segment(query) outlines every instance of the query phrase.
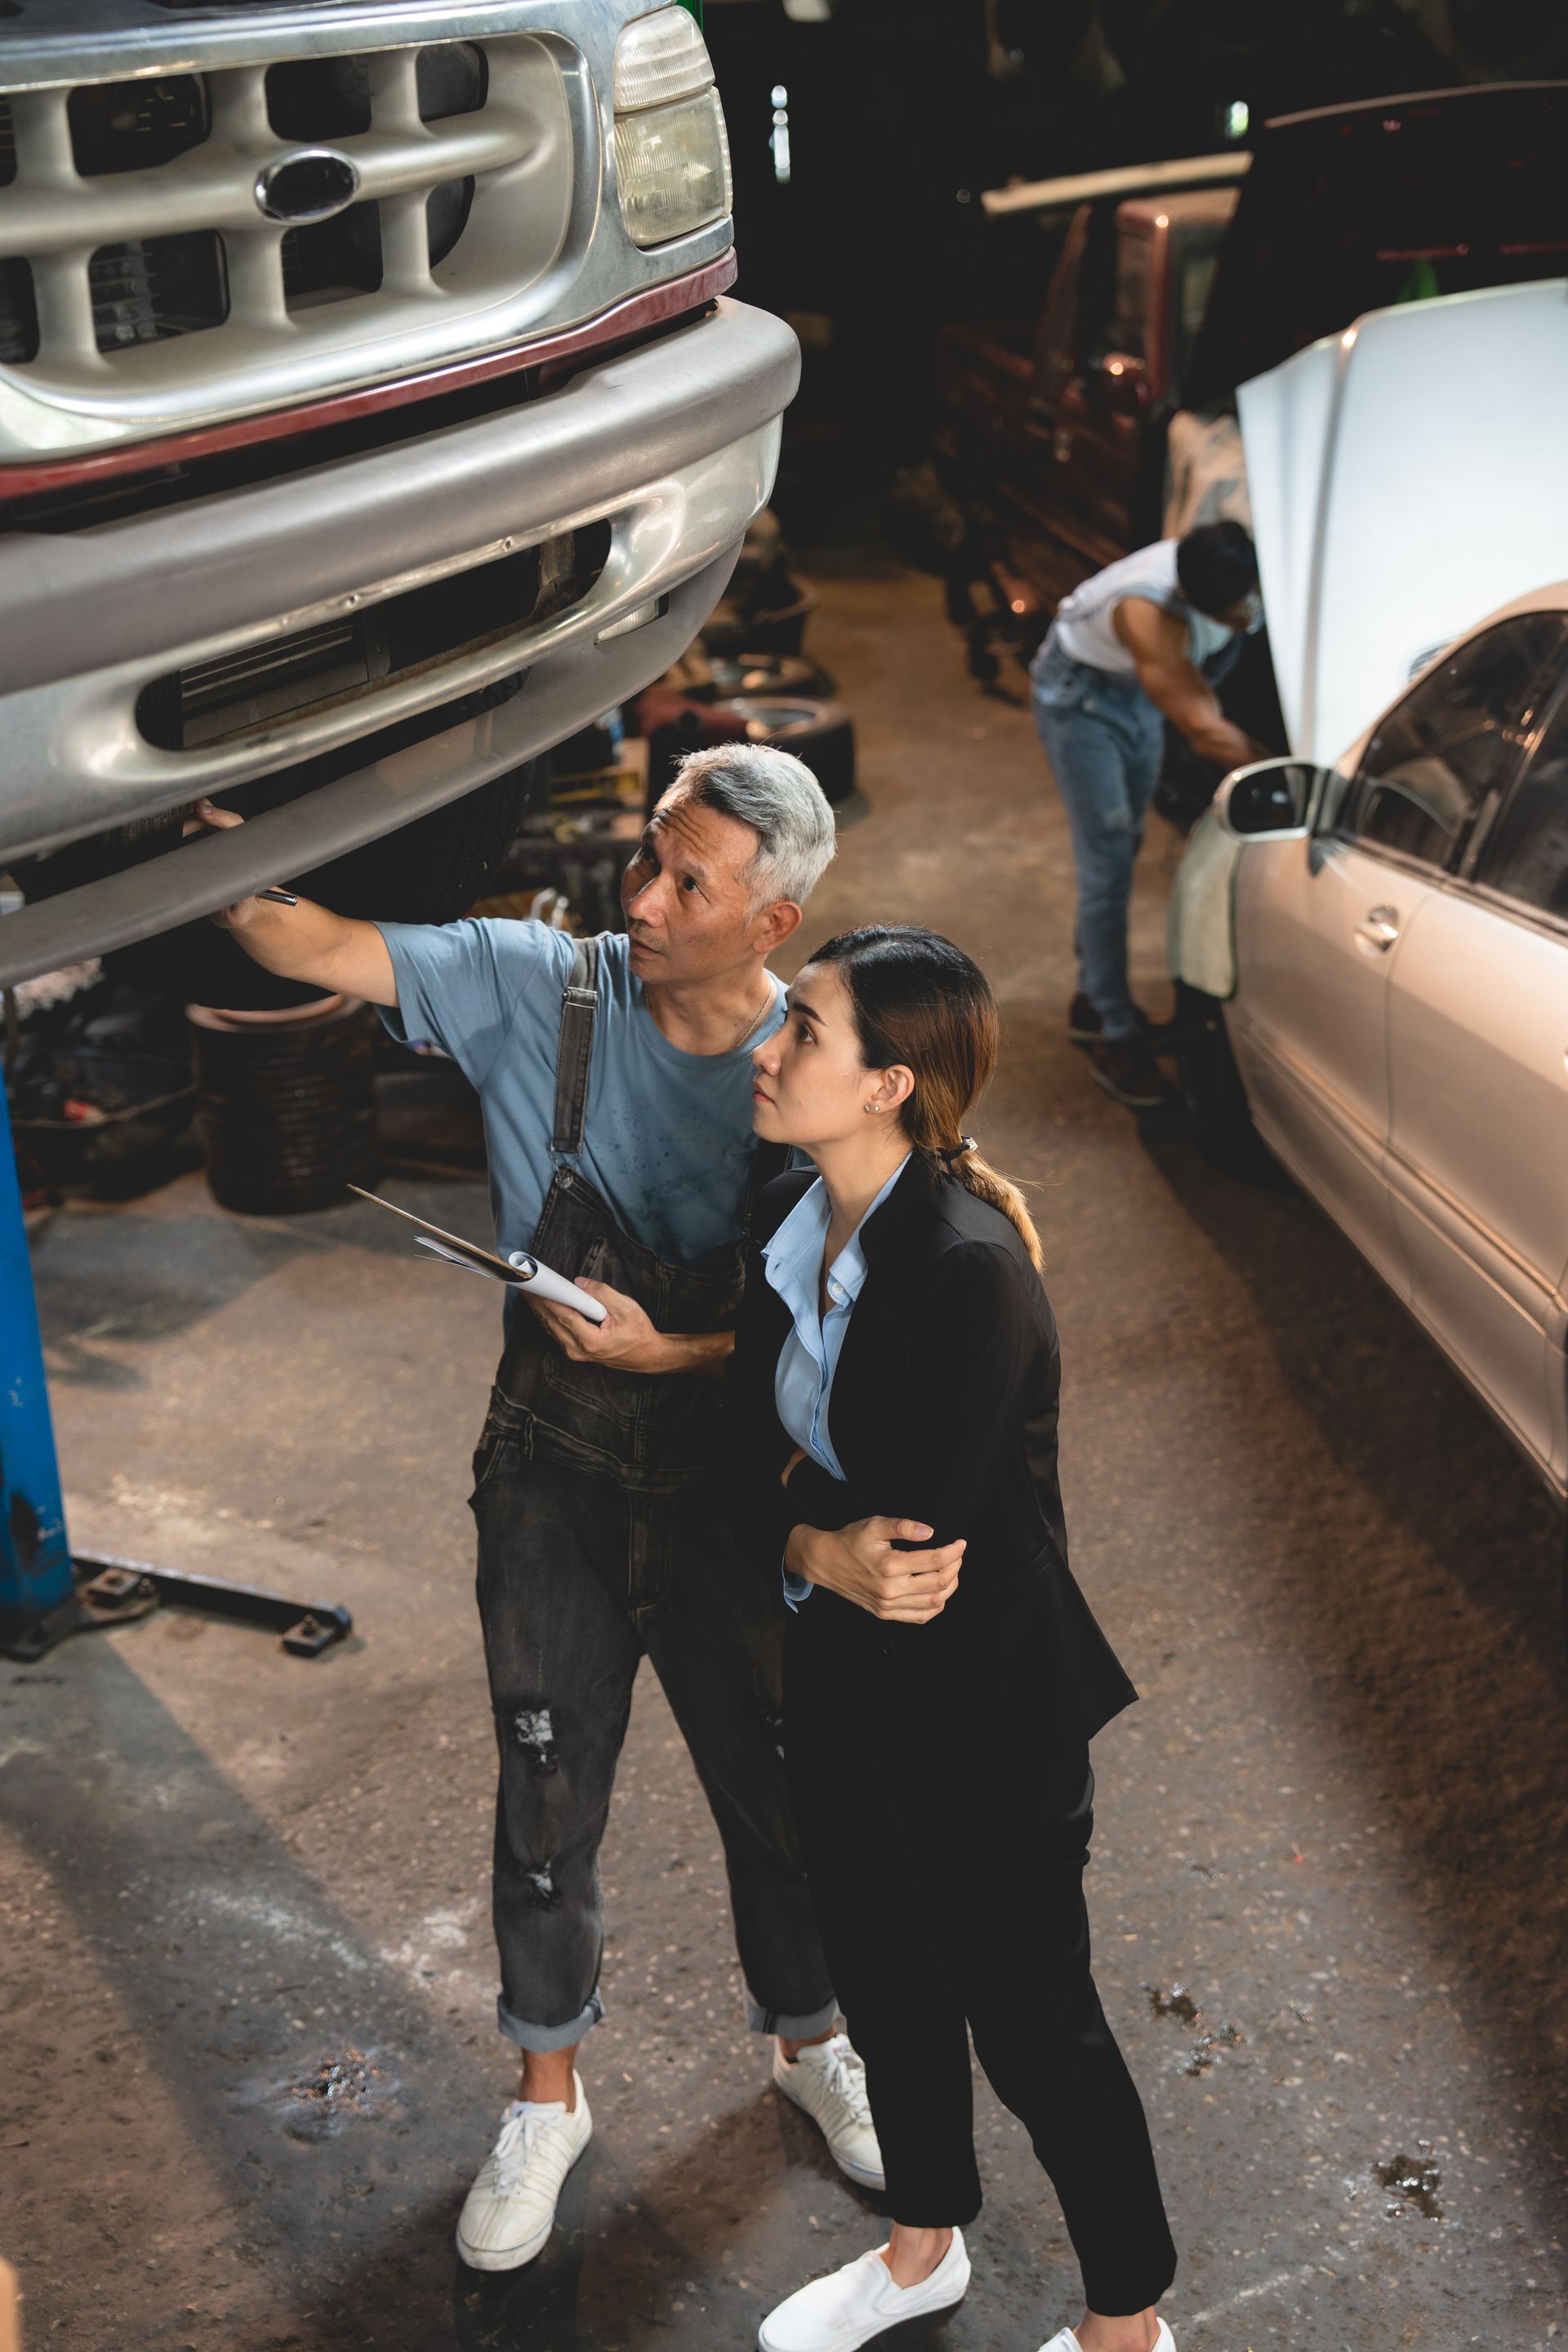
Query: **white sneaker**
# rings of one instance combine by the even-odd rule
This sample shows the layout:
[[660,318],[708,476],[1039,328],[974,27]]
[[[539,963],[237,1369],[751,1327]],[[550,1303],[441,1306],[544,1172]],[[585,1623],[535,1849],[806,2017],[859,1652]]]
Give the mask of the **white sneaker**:
[[908,2289],[895,2284],[879,2251],[868,2253],[829,2275],[808,2284],[774,2309],[762,2325],[758,2340],[762,2352],[853,2352],[887,2329],[921,2315],[948,2309],[961,2301],[969,2285],[971,2271],[961,2231],[956,2228],[944,2258],[926,2280]]
[[787,2061],[775,2040],[773,2073],[774,2085],[818,2126],[839,2168],[858,2185],[879,2191],[886,2188],[885,2169],[868,2100],[864,2066],[846,2034],[837,2033],[826,2042],[803,2046],[795,2061]]
[[[1081,2352],[1079,2341],[1072,2328],[1065,2327],[1040,2347],[1040,2352]],[[1158,2332],[1152,2352],[1176,2352],[1175,2340],[1165,2322],[1162,2318],[1158,2322]]]
[[458,2223],[457,2246],[462,2260],[473,2269],[501,2272],[524,2265],[540,2254],[552,2230],[557,2204],[565,2179],[592,2139],[592,2119],[580,2077],[574,2075],[575,2105],[569,2111],[563,2103],[510,2103],[503,2112],[501,2133],[468,2195]]

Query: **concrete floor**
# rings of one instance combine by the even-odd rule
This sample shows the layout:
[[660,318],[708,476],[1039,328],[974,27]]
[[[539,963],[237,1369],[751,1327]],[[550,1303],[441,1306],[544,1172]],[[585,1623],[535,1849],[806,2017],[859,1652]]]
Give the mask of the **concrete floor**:
[[[744,2347],[778,2295],[876,2240],[875,2215],[767,2086],[764,2051],[741,2029],[716,1841],[657,1685],[642,1682],[606,1851],[609,2015],[584,2054],[598,2133],[542,2262],[508,2281],[458,2271],[450,2228],[510,2084],[493,2016],[486,1896],[493,1754],[472,1610],[465,1476],[496,1349],[490,1295],[416,1257],[367,1207],[278,1223],[226,1217],[193,1176],[128,1207],[72,1206],[39,1239],[37,1274],[77,1545],[218,1570],[352,1606],[356,1639],[314,1664],[287,1659],[265,1636],[174,1614],[66,1646],[36,1669],[0,1668],[5,2102],[0,2243],[24,2273],[29,2345],[314,2352],[342,2347],[605,2352]],[[931,584],[867,560],[822,559],[814,642],[858,714],[868,814],[848,830],[806,935],[870,916],[924,918],[980,954],[1004,999],[1005,1065],[982,1125],[994,1160],[1032,1182],[1065,1349],[1064,1479],[1078,1571],[1144,1696],[1097,1744],[1101,1801],[1091,1895],[1101,1988],[1148,2103],[1184,2262],[1168,2309],[1184,2352],[1431,2352],[1568,2342],[1563,2154],[1568,2095],[1568,1715],[1555,1611],[1556,1523],[1504,1442],[1344,1241],[1295,1192],[1247,1190],[1209,1171],[1172,1118],[1137,1123],[1101,1097],[1063,1037],[1070,896],[1063,829],[1025,712],[975,694]],[[975,2286],[947,2328],[907,2332],[903,2352],[1028,2352],[1079,2307],[1058,2213],[1016,2125],[983,2090],[978,2120],[989,2202],[972,2236]],[[1161,1002],[1162,906],[1175,845],[1156,828],[1140,883],[1136,953],[1149,1002]],[[479,1183],[397,1180],[399,1199],[480,1231]],[[1418,2196],[1383,2185],[1401,2158],[1431,2170]]]

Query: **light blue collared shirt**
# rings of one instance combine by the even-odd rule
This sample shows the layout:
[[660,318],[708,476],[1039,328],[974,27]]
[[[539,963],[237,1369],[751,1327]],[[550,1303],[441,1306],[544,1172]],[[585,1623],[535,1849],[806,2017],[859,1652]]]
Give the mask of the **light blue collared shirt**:
[[[775,1406],[784,1432],[822,1468],[841,1483],[845,1476],[829,1438],[828,1420],[834,1378],[847,1326],[868,1271],[860,1239],[865,1224],[888,1199],[908,1164],[908,1154],[874,1198],[826,1275],[826,1315],[819,1313],[820,1277],[831,1206],[819,1177],[779,1226],[762,1252],[767,1281],[791,1311],[794,1325],[782,1348],[775,1373]],[[792,1608],[811,1593],[811,1584],[785,1570],[784,1590]]]

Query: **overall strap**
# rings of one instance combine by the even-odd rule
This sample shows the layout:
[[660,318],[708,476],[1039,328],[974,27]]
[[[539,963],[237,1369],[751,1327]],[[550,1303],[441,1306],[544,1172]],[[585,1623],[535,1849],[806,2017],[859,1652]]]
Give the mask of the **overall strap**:
[[[783,1143],[759,1142],[753,1151],[744,1201],[740,1242],[742,1254],[749,1245],[760,1194],[764,1186],[789,1167],[792,1158],[792,1146]],[[782,985],[775,975],[769,972],[773,992],[768,1011],[777,1003]],[[764,1014],[753,1027],[752,1035]]]
[[551,1149],[552,1155],[577,1155],[582,1148],[597,1001],[598,938],[576,940],[571,974],[563,992],[558,1041],[556,1082]]

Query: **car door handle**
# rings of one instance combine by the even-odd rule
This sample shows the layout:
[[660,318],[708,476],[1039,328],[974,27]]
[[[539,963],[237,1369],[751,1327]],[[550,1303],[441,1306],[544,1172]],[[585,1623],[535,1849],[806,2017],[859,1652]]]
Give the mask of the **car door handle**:
[[1398,908],[1388,906],[1378,906],[1370,910],[1364,919],[1356,926],[1357,935],[1381,951],[1388,951],[1398,939],[1400,927]]

